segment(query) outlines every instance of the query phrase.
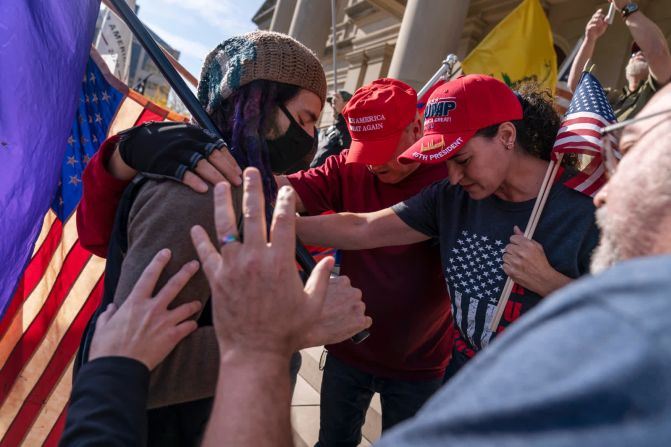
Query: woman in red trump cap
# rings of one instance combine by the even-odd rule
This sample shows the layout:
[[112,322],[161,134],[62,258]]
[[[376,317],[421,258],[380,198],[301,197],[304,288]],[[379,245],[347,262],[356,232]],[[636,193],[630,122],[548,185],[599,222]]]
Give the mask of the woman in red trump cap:
[[[448,179],[429,186],[417,195],[392,207],[373,213],[350,213],[304,218],[298,223],[299,235],[307,243],[352,250],[413,243],[434,238],[440,245],[442,269],[452,298],[457,337],[451,368],[451,374],[516,319],[535,305],[546,295],[588,272],[591,253],[599,239],[591,198],[564,186],[565,180],[574,173],[575,158],[566,159],[558,180],[554,184],[532,241],[522,236],[548,167],[551,151],[560,122],[547,93],[530,90],[516,93],[503,83],[489,76],[470,75],[445,83],[432,94],[425,110],[424,136],[398,158],[400,162],[447,163]],[[508,275],[515,281],[514,288],[497,331],[490,331],[489,325]]]

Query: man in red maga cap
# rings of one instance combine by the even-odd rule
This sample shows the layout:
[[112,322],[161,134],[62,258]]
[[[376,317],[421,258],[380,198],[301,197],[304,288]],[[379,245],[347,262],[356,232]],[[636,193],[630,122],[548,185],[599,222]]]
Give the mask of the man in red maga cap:
[[[322,381],[320,445],[358,445],[367,408],[374,393],[379,392],[382,398],[382,425],[384,430],[413,415],[441,384],[452,353],[454,335],[451,308],[440,265],[438,247],[428,242],[362,251],[342,251],[339,281],[349,281],[362,291],[367,313],[373,320],[369,338],[357,345],[349,341],[327,346],[329,352]],[[432,183],[444,179],[447,174],[445,165],[425,166],[419,163],[401,164],[396,158],[422,136],[422,125],[418,118],[416,92],[409,86],[394,79],[380,79],[359,89],[343,110],[352,138],[351,150],[327,158],[323,166],[286,176],[276,176],[278,187],[291,184],[297,193],[297,211],[315,216],[327,211],[344,212],[370,212],[380,210],[411,197]],[[144,173],[179,160],[180,154],[207,139],[202,136],[173,138],[153,167],[144,167]],[[90,193],[106,194],[105,200],[96,200],[98,213],[103,214],[101,208],[113,208],[118,201],[119,189],[105,188],[104,183],[87,185]],[[100,223],[86,228],[86,241],[105,241],[96,245],[106,247],[110,230]],[[99,172],[108,171],[102,159],[94,159],[91,166]],[[125,143],[128,148],[144,149],[129,136]],[[298,124],[303,125],[303,115],[298,115]],[[110,157],[110,165],[120,158]]]
[[[439,243],[444,277],[452,300],[457,339],[448,377],[479,351],[488,345],[493,337],[538,303],[546,295],[588,272],[591,254],[599,238],[591,198],[563,185],[574,170],[575,158],[564,159],[562,178],[553,185],[533,240],[525,238],[523,234],[548,167],[550,155],[560,122],[548,93],[530,91],[516,93],[500,81],[488,76],[468,75],[443,84],[430,96],[425,112],[424,136],[399,156],[400,162],[428,166],[447,166],[447,179],[433,184],[415,196],[386,209],[371,213],[339,214],[299,219],[298,234],[307,243],[322,244],[346,250],[367,249],[434,240]],[[511,276],[515,284],[498,330],[490,331],[489,327],[507,276]]]
[[[633,40],[629,59],[625,71],[626,85],[621,89],[609,89],[608,99],[614,110],[615,115],[620,121],[635,117],[656,92],[671,81],[671,53],[663,31],[648,17],[640,9],[637,3],[626,0],[610,0],[619,13]],[[571,68],[568,83],[570,90],[575,91],[585,66],[593,56],[598,41],[605,33],[609,25],[603,10],[598,8],[585,27],[584,38]]]
[[[321,393],[319,446],[359,445],[365,414],[374,392],[381,394],[383,431],[413,415],[441,384],[443,375],[451,356],[453,341],[452,318],[448,296],[442,276],[439,253],[435,244],[426,241],[421,243],[357,251],[342,251],[340,273],[349,277],[353,286],[362,289],[367,315],[373,319],[369,338],[357,346],[349,341],[329,346],[322,382]],[[444,165],[426,166],[419,163],[401,164],[396,158],[422,136],[422,127],[417,115],[417,97],[413,88],[395,79],[380,79],[357,90],[343,111],[352,140],[349,150],[328,158],[321,167],[278,178],[278,186],[289,184],[297,191],[297,211],[316,216],[326,211],[345,212],[370,212],[382,209],[409,198],[447,174]]]

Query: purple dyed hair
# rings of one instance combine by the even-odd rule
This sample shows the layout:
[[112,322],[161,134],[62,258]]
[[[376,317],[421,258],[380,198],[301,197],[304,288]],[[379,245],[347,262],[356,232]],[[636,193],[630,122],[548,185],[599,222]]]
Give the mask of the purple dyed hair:
[[274,179],[269,160],[268,148],[265,136],[269,130],[275,126],[276,109],[279,104],[283,104],[297,95],[300,87],[266,80],[256,80],[243,86],[228,98],[224,102],[212,115],[214,122],[222,132],[229,145],[232,154],[241,168],[250,167],[256,167],[261,172],[263,183],[267,217],[270,219],[277,192],[277,185]]

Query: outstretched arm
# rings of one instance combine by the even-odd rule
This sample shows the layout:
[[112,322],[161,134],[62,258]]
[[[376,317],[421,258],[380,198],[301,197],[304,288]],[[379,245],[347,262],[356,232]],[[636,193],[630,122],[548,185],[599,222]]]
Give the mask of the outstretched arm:
[[[649,70],[653,78],[661,85],[667,84],[671,79],[671,54],[665,37],[660,28],[640,10],[626,17],[625,23],[629,29],[634,40],[640,48],[647,60],[649,65]],[[619,11],[629,2],[624,0],[611,0]]]
[[297,219],[297,234],[305,244],[330,247],[348,250],[368,249],[381,247],[412,244],[430,239],[430,237],[410,227],[390,208],[387,208],[376,212],[368,213],[344,213],[307,217],[301,217]]
[[116,211],[124,191],[131,179],[122,179],[110,174],[107,166],[110,159],[115,150],[119,136],[114,136],[104,141],[99,150],[88,162],[82,176],[83,186],[82,197],[77,209],[77,227],[80,243],[82,247],[98,256],[105,258],[112,232]]
[[133,178],[140,172],[172,178],[181,181],[195,191],[203,193],[208,189],[207,182],[214,184],[226,178],[236,185],[240,184],[240,170],[222,141],[200,129],[183,123],[161,122],[151,122],[125,131],[123,138],[123,151],[120,147],[121,135],[117,134],[107,139],[89,162],[83,174],[83,195],[77,213],[77,225],[81,245],[98,256],[105,257],[112,232],[116,211],[124,190]]
[[[274,176],[278,189],[284,186],[292,186],[286,175],[278,175]],[[307,212],[299,196],[296,194],[296,212],[301,213]]]
[[580,79],[580,77],[584,69],[585,65],[592,56],[598,39],[604,34],[609,24],[605,20],[605,16],[602,9],[598,9],[587,24],[585,31],[584,39],[572,64],[568,80],[568,86],[572,92],[574,92]]

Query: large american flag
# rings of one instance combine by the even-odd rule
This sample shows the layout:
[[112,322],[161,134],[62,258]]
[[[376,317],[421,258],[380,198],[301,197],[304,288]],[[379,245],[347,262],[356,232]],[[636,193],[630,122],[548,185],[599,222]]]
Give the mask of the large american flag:
[[102,296],[105,261],[88,252],[79,244],[76,226],[76,209],[82,194],[82,172],[105,138],[131,126],[147,121],[187,121],[186,117],[168,111],[154,104],[113,77],[98,54],[93,49],[81,85],[80,101],[62,164],[58,191],[46,215],[30,261],[0,322],[0,446],[27,446],[56,445],[63,427],[66,407],[71,389],[73,362],[86,324],[97,307]]
[[[602,148],[602,141],[601,128],[617,122],[615,116],[604,91],[598,80],[588,72],[584,72],[571,101],[569,108],[561,124],[553,149],[553,156],[556,160],[557,155],[561,153],[578,153],[589,157],[589,161],[580,173],[565,183],[565,185],[590,196],[594,196],[606,181],[606,173]],[[610,145],[616,144],[613,136],[607,136],[603,143]]]

